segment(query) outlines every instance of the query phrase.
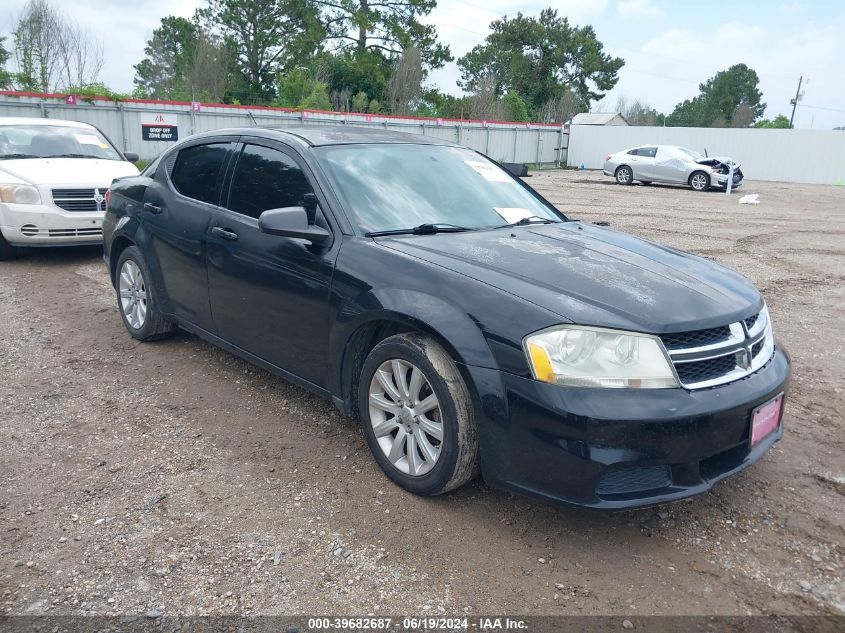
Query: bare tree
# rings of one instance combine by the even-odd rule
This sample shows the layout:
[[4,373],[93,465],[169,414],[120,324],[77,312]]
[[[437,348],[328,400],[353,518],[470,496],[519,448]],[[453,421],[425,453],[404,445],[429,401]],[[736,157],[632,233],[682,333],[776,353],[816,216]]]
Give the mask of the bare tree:
[[15,46],[16,77],[18,85],[27,89],[45,92],[56,89],[80,86],[96,82],[103,65],[103,44],[88,31],[82,28],[74,21],[66,18],[61,11],[52,5],[49,0],[30,0],[19,16],[13,35]]
[[186,78],[192,100],[202,100],[212,102],[218,102],[222,100],[228,86],[229,73],[227,67],[227,58],[222,41],[207,29],[200,29],[198,32],[192,60],[186,71]]
[[82,86],[95,83],[98,79],[104,63],[103,44],[88,30],[81,28],[79,24],[72,20],[65,20],[59,13],[57,17],[59,50],[60,74],[59,82],[61,87]]
[[13,34],[18,85],[26,89],[48,92],[56,83],[56,79],[59,74],[59,62],[61,55],[61,42],[59,36],[61,17],[48,0],[30,0],[20,15]]
[[469,99],[470,117],[477,119],[503,120],[505,118],[506,110],[500,97],[497,92],[498,82],[495,76],[491,73],[487,73],[478,80],[476,84],[476,89]]
[[425,75],[419,50],[413,46],[405,49],[390,79],[387,87],[389,112],[396,114],[407,114],[415,109],[419,103],[422,96],[422,82]]
[[629,125],[636,126],[653,126],[657,124],[657,111],[648,104],[638,99],[629,102],[624,96],[620,96],[617,100],[616,110],[626,119]]
[[754,107],[745,102],[741,102],[736,107],[732,115],[730,123],[730,127],[739,128],[749,127],[754,121],[756,114]]
[[540,110],[539,117],[541,122],[550,123],[564,123],[570,120],[577,113],[586,111],[586,108],[574,91],[567,90],[557,98],[547,101]]

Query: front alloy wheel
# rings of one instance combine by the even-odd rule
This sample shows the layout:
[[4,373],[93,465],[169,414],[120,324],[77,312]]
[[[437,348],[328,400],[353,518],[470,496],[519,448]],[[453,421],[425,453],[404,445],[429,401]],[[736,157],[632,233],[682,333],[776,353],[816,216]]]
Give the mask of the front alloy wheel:
[[463,485],[478,473],[478,442],[475,419],[475,407],[464,378],[448,352],[434,338],[418,333],[404,333],[385,338],[372,349],[363,364],[358,385],[358,412],[369,448],[380,467],[389,478],[410,492],[427,496],[441,494]]
[[704,191],[710,188],[710,178],[705,172],[698,171],[691,175],[689,182],[691,188],[696,191]]
[[369,416],[373,431],[380,448],[394,467],[402,473],[416,477],[426,474],[434,467],[440,455],[443,438],[442,412],[439,401],[423,371],[411,363],[400,359],[390,359],[381,364],[372,379],[369,391]]

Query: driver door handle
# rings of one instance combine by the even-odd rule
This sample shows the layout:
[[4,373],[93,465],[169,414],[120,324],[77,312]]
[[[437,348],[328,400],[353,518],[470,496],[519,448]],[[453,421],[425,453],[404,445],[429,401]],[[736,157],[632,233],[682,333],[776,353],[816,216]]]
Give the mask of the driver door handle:
[[159,214],[162,212],[162,208],[158,205],[150,202],[147,202],[142,205],[144,210],[153,214]]
[[217,226],[216,226],[211,229],[212,234],[226,240],[233,241],[238,240],[238,234],[230,230]]

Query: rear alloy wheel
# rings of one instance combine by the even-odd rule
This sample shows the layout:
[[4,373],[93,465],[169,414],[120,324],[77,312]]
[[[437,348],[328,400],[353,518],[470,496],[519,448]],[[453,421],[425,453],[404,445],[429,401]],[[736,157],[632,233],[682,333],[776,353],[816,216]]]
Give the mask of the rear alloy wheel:
[[8,261],[16,259],[18,253],[18,249],[7,242],[0,232],[0,261]]
[[389,337],[376,346],[365,361],[359,384],[359,411],[365,436],[376,461],[388,477],[408,491],[425,496],[440,494],[459,487],[477,474],[477,440],[473,405],[463,378],[447,352],[430,337],[410,333]]
[[175,330],[175,326],[163,316],[158,307],[154,290],[150,283],[150,275],[137,247],[132,246],[125,249],[121,254],[117,264],[116,288],[118,305],[122,319],[126,328],[133,337],[143,341],[150,341],[166,337]]
[[633,173],[631,168],[626,165],[621,165],[615,172],[615,177],[618,184],[627,185],[631,185],[633,182]]
[[690,175],[689,184],[692,189],[696,191],[707,191],[710,187],[710,176],[704,172],[698,171]]

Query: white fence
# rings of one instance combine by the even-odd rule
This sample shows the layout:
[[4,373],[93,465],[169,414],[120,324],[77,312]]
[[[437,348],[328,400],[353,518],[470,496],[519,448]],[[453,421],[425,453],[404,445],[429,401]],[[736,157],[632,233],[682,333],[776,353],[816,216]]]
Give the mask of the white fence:
[[838,180],[845,181],[845,131],[829,130],[639,127],[572,125],[570,131],[567,165],[577,167],[582,164],[589,169],[601,169],[607,155],[628,148],[646,144],[662,144],[688,147],[712,156],[730,156],[741,164],[746,178],[759,180],[825,184],[835,184]]
[[199,111],[195,111],[190,104],[139,100],[119,102],[97,99],[91,102],[78,98],[75,104],[65,103],[65,96],[0,92],[0,117],[44,117],[82,121],[95,125],[123,150],[138,153],[142,159],[152,159],[173,143],[166,141],[148,141],[142,139],[142,122],[157,114],[175,115],[179,139],[194,133],[224,128],[259,126],[276,127],[298,124],[358,125],[420,134],[445,139],[480,151],[500,162],[559,164],[565,162],[566,136],[563,126],[506,122],[470,121],[314,111],[294,111],[278,108],[199,104]]

